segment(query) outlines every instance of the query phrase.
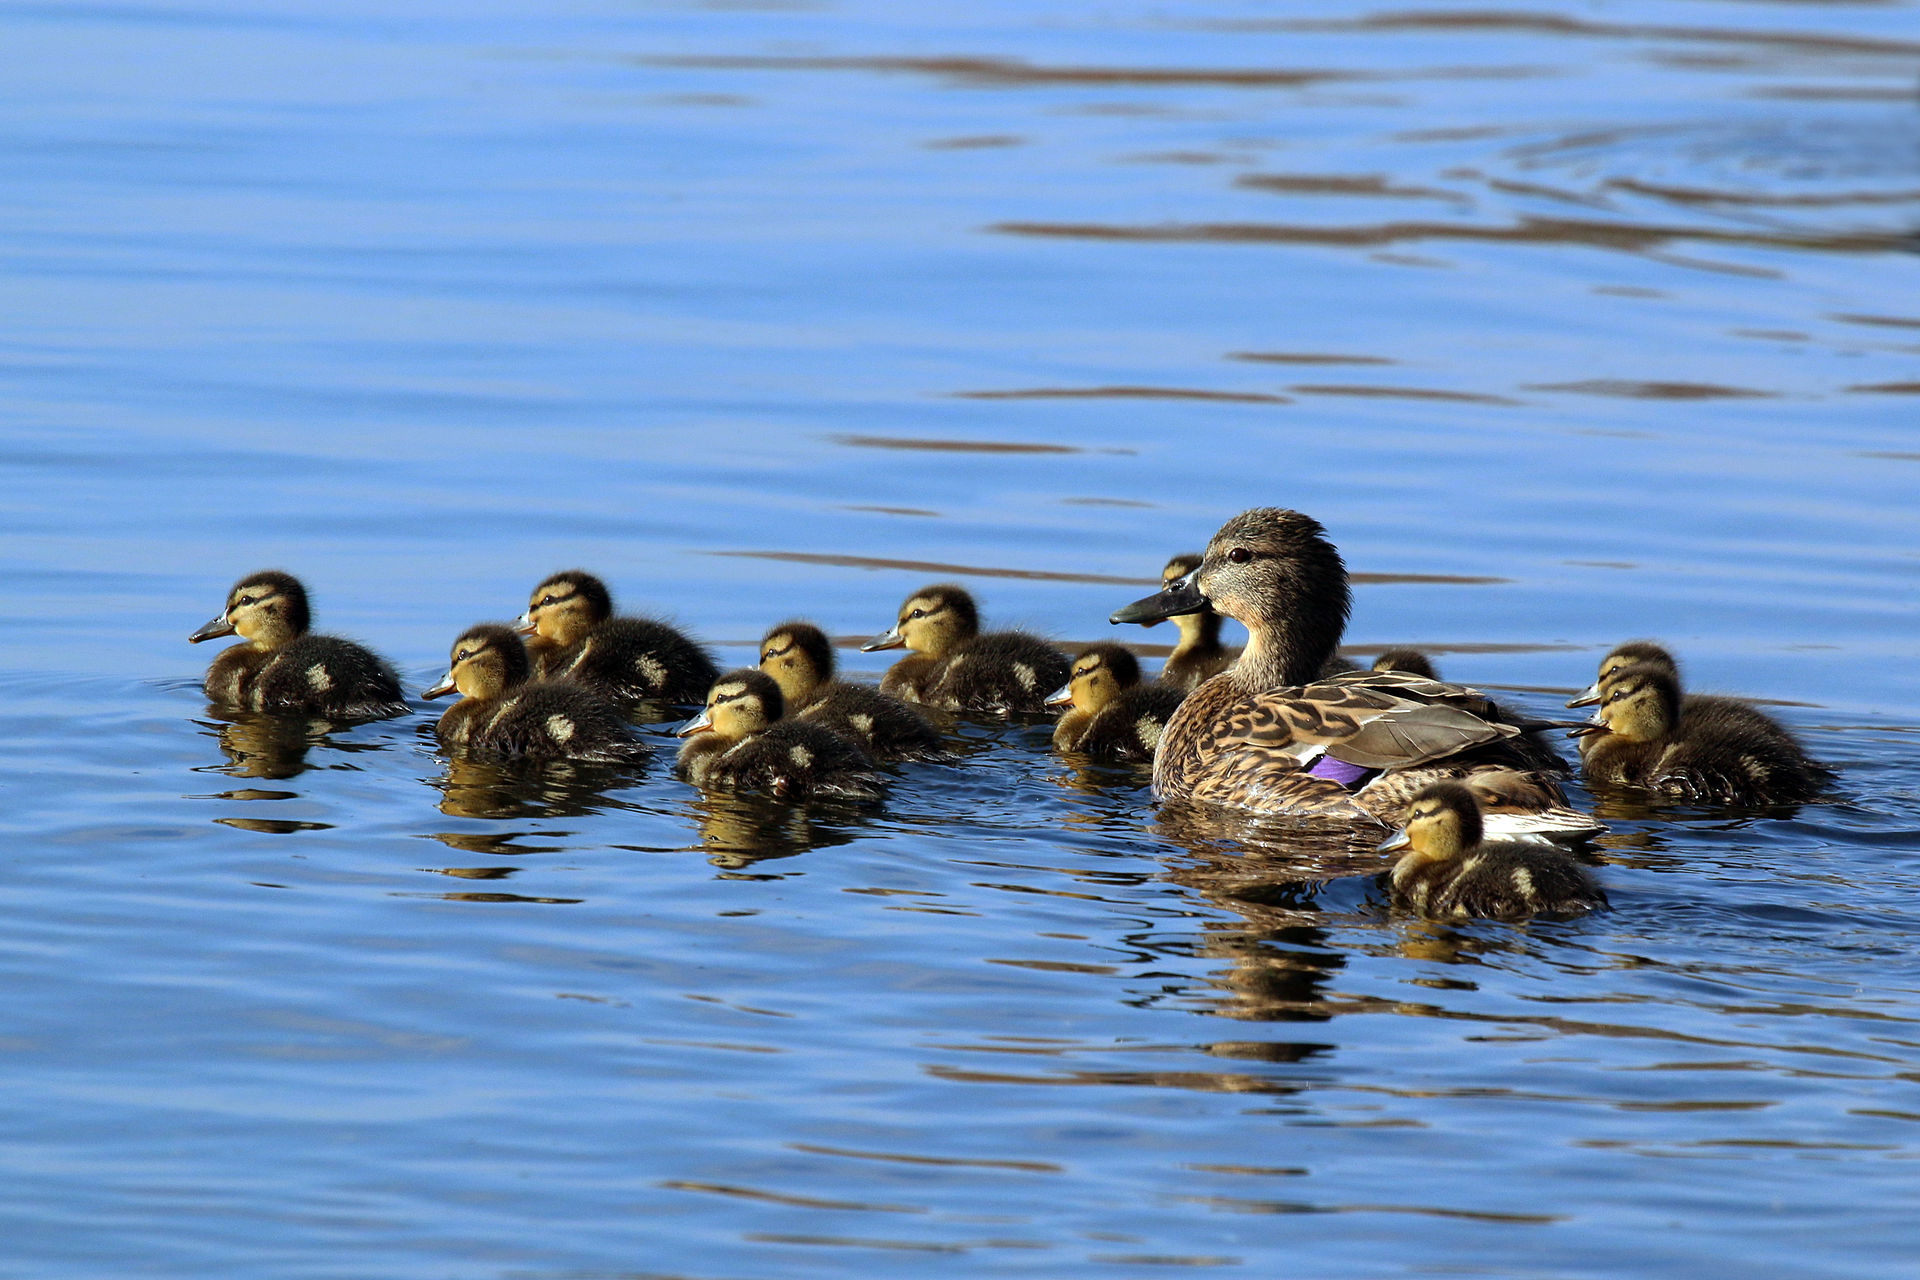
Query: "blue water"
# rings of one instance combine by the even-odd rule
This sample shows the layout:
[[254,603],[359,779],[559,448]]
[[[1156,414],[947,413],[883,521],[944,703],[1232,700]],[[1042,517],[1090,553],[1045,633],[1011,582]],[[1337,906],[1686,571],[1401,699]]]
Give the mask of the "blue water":
[[[1920,1150],[1920,687],[1915,661],[1920,365],[1920,26],[1913,1],[1445,6],[741,3],[372,5],[0,4],[0,456],[9,608],[1,616],[0,1275],[366,1277],[1104,1275],[1899,1276],[1920,1252],[1907,1169]],[[1248,504],[1295,505],[1323,521],[1359,577],[1350,646],[1426,645],[1448,674],[1549,712],[1618,639],[1651,634],[1679,650],[1693,687],[1761,696],[1843,775],[1837,799],[1785,816],[1619,813],[1601,850],[1614,910],[1571,922],[1440,927],[1389,915],[1374,884],[1299,842],[1161,821],[1138,774],[1078,771],[1051,754],[1045,724],[959,723],[953,763],[906,766],[878,814],[700,797],[667,767],[533,774],[448,763],[416,717],[346,729],[221,718],[198,693],[207,652],[184,642],[242,572],[283,565],[308,581],[321,627],[372,643],[424,688],[468,623],[515,614],[543,575],[579,563],[607,577],[626,607],[671,615],[740,664],[769,623],[803,612],[846,638],[882,631],[909,590],[948,577],[975,588],[991,620],[1086,642],[1178,552]]]

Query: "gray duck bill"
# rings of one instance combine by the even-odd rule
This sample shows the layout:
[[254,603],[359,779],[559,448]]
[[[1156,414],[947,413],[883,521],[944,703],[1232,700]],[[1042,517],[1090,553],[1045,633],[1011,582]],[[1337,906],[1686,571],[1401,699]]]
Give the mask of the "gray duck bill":
[[1208,603],[1197,587],[1197,574],[1190,574],[1167,585],[1162,591],[1128,604],[1110,615],[1109,624],[1145,623],[1199,611],[1207,607]]

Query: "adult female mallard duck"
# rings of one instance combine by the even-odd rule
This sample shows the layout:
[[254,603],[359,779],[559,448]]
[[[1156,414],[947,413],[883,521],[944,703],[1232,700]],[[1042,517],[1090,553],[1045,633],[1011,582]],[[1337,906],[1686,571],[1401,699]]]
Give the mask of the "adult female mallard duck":
[[901,605],[894,628],[861,646],[867,652],[903,647],[914,651],[894,664],[882,679],[881,690],[906,700],[957,711],[1003,714],[1041,711],[1050,692],[1066,681],[1069,666],[1066,656],[1043,639],[1021,631],[1008,631],[980,634],[978,608],[967,590],[953,584],[938,584],[915,592]]
[[1383,852],[1407,850],[1387,875],[1395,906],[1429,917],[1448,919],[1485,918],[1519,919],[1537,915],[1570,915],[1608,906],[1607,896],[1590,872],[1561,849],[1534,841],[1485,839],[1480,806],[1472,790],[1458,783],[1441,782],[1420,789],[1407,807],[1404,827],[1380,846]]
[[1833,771],[1810,758],[1791,733],[1751,707],[1727,698],[1683,700],[1677,678],[1669,668],[1656,662],[1614,668],[1599,683],[1599,706],[1593,724],[1576,729],[1585,775],[1593,782],[1642,786],[1666,796],[1689,801],[1747,806],[1798,803],[1814,798],[1833,781]]
[[517,626],[527,642],[536,675],[546,679],[566,678],[595,689],[621,704],[650,700],[684,703],[699,702],[716,677],[717,666],[704,648],[667,623],[648,618],[615,616],[610,595],[601,579],[578,569],[553,574],[535,588]]
[[679,736],[692,739],[682,747],[676,770],[681,777],[705,789],[762,791],[782,799],[803,800],[814,796],[871,802],[882,797],[885,783],[862,748],[815,722],[784,718],[784,698],[776,681],[756,668],[743,668],[723,674],[710,689],[704,710],[680,728]]
[[[1154,789],[1163,799],[1191,799],[1262,811],[1386,823],[1427,783],[1497,769],[1530,771],[1545,798],[1535,826],[1550,832],[1565,823],[1589,831],[1591,821],[1565,810],[1557,788],[1543,773],[1561,766],[1549,747],[1527,738],[1528,724],[1510,721],[1477,690],[1398,672],[1360,672],[1315,679],[1338,645],[1351,606],[1347,571],[1319,523],[1296,511],[1266,507],[1236,515],[1213,537],[1200,567],[1158,594],[1126,606],[1111,617],[1117,623],[1186,613],[1206,605],[1249,627],[1249,644],[1235,665],[1190,694],[1167,727],[1155,759]],[[1504,814],[1498,827],[1513,829]]]
[[421,696],[431,700],[457,691],[463,696],[441,716],[435,728],[442,747],[455,752],[610,763],[643,759],[650,750],[610,702],[588,688],[570,682],[532,680],[530,657],[516,630],[503,624],[478,624],[462,634],[451,647],[449,671]]
[[929,759],[943,754],[939,732],[916,707],[870,686],[836,680],[836,663],[831,642],[819,627],[803,621],[788,621],[770,629],[759,644],[759,667],[780,686],[788,715],[819,723],[836,733],[861,743],[875,759]]
[[1064,708],[1053,734],[1053,744],[1057,750],[1081,752],[1097,760],[1151,762],[1167,723],[1186,695],[1183,690],[1163,684],[1142,684],[1138,660],[1131,652],[1118,644],[1100,643],[1086,649],[1071,661],[1069,682],[1046,700],[1049,706]]
[[245,642],[225,649],[210,666],[205,679],[205,693],[213,702],[263,712],[302,712],[334,719],[373,719],[397,716],[407,712],[398,678],[386,661],[352,641],[309,632],[310,610],[306,590],[295,577],[280,571],[262,571],[243,578],[229,591],[224,611],[188,636],[191,643],[238,634]]

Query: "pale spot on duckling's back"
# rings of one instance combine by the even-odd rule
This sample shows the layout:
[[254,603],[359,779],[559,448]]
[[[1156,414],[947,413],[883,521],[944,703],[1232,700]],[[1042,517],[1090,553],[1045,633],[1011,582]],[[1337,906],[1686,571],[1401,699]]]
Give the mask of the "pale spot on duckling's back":
[[307,674],[309,686],[317,693],[325,693],[333,687],[333,681],[332,677],[323,664],[316,663],[308,667]]

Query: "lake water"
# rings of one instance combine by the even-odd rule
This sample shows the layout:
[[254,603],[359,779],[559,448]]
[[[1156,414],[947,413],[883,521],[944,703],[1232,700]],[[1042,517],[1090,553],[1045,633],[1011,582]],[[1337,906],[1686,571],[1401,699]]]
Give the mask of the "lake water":
[[[1442,4],[625,2],[126,4],[1,3],[0,410],[9,608],[0,624],[5,865],[0,953],[0,1275],[499,1278],[1060,1275],[1898,1276],[1913,1271],[1920,1116],[1920,685],[1914,647],[1920,544],[1920,15],[1915,4],[1645,0],[1456,10]],[[955,763],[904,768],[879,813],[785,810],[691,792],[660,758],[640,775],[450,768],[416,717],[350,728],[222,721],[198,693],[208,651],[184,643],[242,572],[282,565],[308,580],[321,628],[368,640],[424,688],[468,623],[513,614],[552,569],[593,567],[629,608],[673,615],[740,664],[769,623],[802,612],[847,638],[881,631],[908,590],[943,577],[972,585],[990,617],[1076,643],[1239,508],[1273,503],[1315,514],[1359,573],[1351,646],[1427,645],[1448,674],[1548,712],[1624,637],[1656,635],[1680,651],[1694,686],[1763,697],[1843,774],[1837,799],[1784,816],[1617,812],[1601,852],[1614,910],[1569,922],[1439,928],[1389,915],[1371,879],[1333,874],[1310,845],[1160,823],[1137,775],[1076,773],[1049,753],[1045,724],[957,724]]]

